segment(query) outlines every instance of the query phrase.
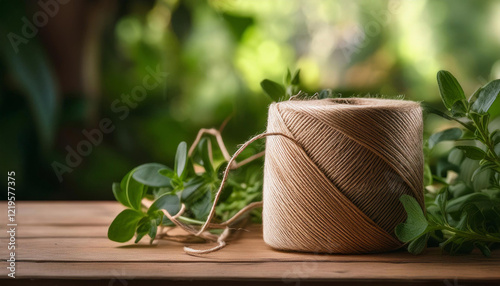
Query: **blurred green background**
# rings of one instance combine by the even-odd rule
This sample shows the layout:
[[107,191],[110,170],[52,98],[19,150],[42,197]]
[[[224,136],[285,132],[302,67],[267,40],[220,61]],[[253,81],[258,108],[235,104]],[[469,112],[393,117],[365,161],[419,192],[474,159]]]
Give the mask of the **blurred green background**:
[[[265,77],[281,83],[287,68],[301,69],[301,89],[310,93],[327,87],[345,96],[370,94],[403,95],[408,99],[428,102],[441,108],[435,77],[438,70],[447,69],[456,76],[468,94],[492,79],[500,78],[500,1],[449,1],[399,0],[385,1],[225,0],[89,1],[0,1],[0,157],[1,183],[6,186],[7,171],[16,171],[17,199],[112,199],[111,184],[135,166],[147,162],[158,162],[171,165],[179,141],[192,142],[200,128],[218,127],[230,116],[223,135],[230,152],[251,136],[265,130],[269,100],[258,84]],[[69,148],[77,151],[86,131],[97,130],[104,119],[112,122],[113,131],[102,135],[102,142],[91,148],[75,167],[68,167],[66,160]],[[426,120],[426,133],[444,128],[451,123],[429,116]],[[500,112],[498,99],[490,111],[497,116]],[[59,168],[60,181],[53,168]]]

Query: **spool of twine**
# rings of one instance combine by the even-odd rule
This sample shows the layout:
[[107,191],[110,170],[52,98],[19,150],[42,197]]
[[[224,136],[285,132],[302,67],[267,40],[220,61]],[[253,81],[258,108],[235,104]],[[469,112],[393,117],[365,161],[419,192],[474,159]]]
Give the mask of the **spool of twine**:
[[399,200],[402,194],[412,195],[424,208],[423,188],[422,113],[419,103],[397,100],[351,98],[302,101],[289,101],[272,104],[269,108],[267,134],[282,134],[287,136],[268,136],[266,143],[263,196],[263,231],[265,242],[271,247],[281,250],[332,253],[360,253],[390,251],[402,246],[394,235],[394,227],[406,219],[406,213]]

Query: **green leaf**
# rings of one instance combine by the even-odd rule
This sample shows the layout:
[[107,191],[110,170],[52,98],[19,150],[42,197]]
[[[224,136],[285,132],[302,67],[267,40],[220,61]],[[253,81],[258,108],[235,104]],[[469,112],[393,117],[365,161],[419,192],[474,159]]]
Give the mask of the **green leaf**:
[[446,209],[448,201],[449,193],[447,188],[443,188],[445,189],[437,195],[436,198],[436,203],[439,208],[442,218],[444,222],[447,222],[447,216]]
[[266,79],[262,81],[261,81],[260,85],[265,92],[273,101],[278,102],[282,99],[283,99],[286,93],[285,88],[281,85],[273,81]]
[[490,200],[489,196],[483,193],[480,193],[477,192],[473,193],[456,198],[452,199],[447,202],[447,213],[452,214],[450,215],[460,214],[465,205],[472,203],[490,201]]
[[170,186],[170,179],[160,174],[159,171],[165,169],[169,168],[161,164],[155,163],[149,163],[138,166],[132,176],[136,181],[142,184],[153,187],[165,187]]
[[494,146],[495,145],[500,144],[500,129],[497,129],[493,131],[490,135],[491,140]]
[[464,102],[462,101],[456,101],[451,108],[451,114],[455,117],[465,117],[465,116],[467,112],[467,108]]
[[114,195],[115,199],[123,205],[127,207],[131,207],[131,206],[127,197],[127,196],[126,192],[122,189],[120,188],[120,184],[115,182],[115,183],[112,184],[112,191]]
[[[490,117],[488,113],[484,113],[482,114],[472,111],[469,114],[469,118],[476,124],[478,129],[481,130],[486,130],[488,127],[489,121],[489,117]],[[476,131],[476,135],[478,131]]]
[[148,234],[151,239],[150,242],[150,244],[152,244],[157,235],[158,225],[156,220],[151,220],[150,224],[150,228]]
[[474,103],[482,89],[482,87],[480,87],[469,97],[468,101],[470,106],[471,105]]
[[404,207],[407,213],[407,218],[406,222],[397,225],[395,229],[395,233],[399,240],[403,242],[408,242],[422,235],[426,230],[428,226],[427,220],[423,213],[422,209],[416,199],[411,196],[407,195],[403,195],[399,198]]
[[456,79],[451,73],[447,71],[442,70],[437,73],[437,79],[441,96],[444,104],[447,109],[451,111],[455,103],[460,101],[464,103],[466,102],[465,94],[462,88]]
[[286,85],[290,85],[292,80],[292,78],[291,74],[290,69],[287,69],[287,72],[284,80],[284,84]]
[[149,231],[151,227],[151,219],[150,221],[149,217],[144,217],[138,222],[138,226],[136,232],[136,238],[134,243],[138,243]]
[[425,248],[430,235],[431,234],[427,233],[423,235],[422,235],[416,239],[410,242],[408,246],[408,251],[412,254],[417,255],[422,253],[422,252]]
[[169,214],[174,215],[178,213],[181,207],[180,201],[178,196],[176,195],[168,194],[164,194],[155,200],[148,210],[148,215],[151,215],[156,212],[163,209],[167,211],[168,211]]
[[483,242],[476,241],[475,243],[474,241],[474,246],[478,248],[482,253],[485,257],[491,257],[491,251],[485,243]]
[[494,163],[490,162],[486,162],[478,167],[474,172],[471,177],[471,181],[474,181],[475,177],[484,171],[491,170],[493,170],[498,166]]
[[185,187],[181,195],[182,200],[185,201],[191,199],[191,198],[196,191],[197,191],[206,183],[204,178],[202,177],[195,177],[189,181],[184,185]]
[[500,78],[489,83],[482,88],[479,93],[476,100],[474,102],[471,107],[471,110],[480,113],[486,113],[495,101],[497,97],[500,93]]
[[131,170],[122,180],[120,184],[121,190],[125,192],[127,199],[129,203],[130,207],[136,210],[141,210],[141,201],[144,195],[144,185],[136,181],[132,176],[136,169]]
[[175,158],[175,162],[174,171],[180,179],[182,177],[186,168],[187,154],[187,146],[186,142],[182,141],[178,146]]
[[464,155],[468,158],[475,160],[479,160],[483,159],[486,155],[486,153],[484,151],[477,147],[473,146],[456,146],[454,147],[458,149],[464,151]]
[[444,141],[456,140],[460,138],[462,135],[462,130],[459,128],[451,128],[446,130],[432,134],[429,138],[428,145],[429,143],[429,148],[431,149],[438,143]]
[[191,205],[191,210],[193,213],[196,219],[202,220],[206,219],[209,213],[212,206],[212,193],[209,187],[207,185],[207,189],[202,197],[196,201],[192,204]]
[[205,171],[208,175],[212,175],[214,172],[214,170],[210,156],[209,144],[210,142],[207,138],[203,138],[200,142],[198,146],[198,152],[200,153],[202,166],[204,167]]
[[292,79],[291,82],[292,85],[298,85],[300,82],[300,69],[298,69],[294,74]]
[[40,37],[27,37],[26,42],[14,40],[13,42],[18,42],[17,45],[12,44],[7,35],[14,32],[19,38],[23,36],[22,29],[27,26],[21,24],[21,19],[27,17],[25,4],[20,1],[16,1],[9,3],[9,8],[3,7],[0,10],[0,35],[2,35],[2,41],[0,41],[0,57],[4,65],[2,69],[6,70],[5,74],[12,79],[9,83],[13,82],[14,87],[19,90],[26,99],[32,114],[33,124],[36,128],[41,147],[46,150],[52,146],[56,131],[57,125],[58,102],[57,99],[57,83],[53,72],[51,63],[39,41]]
[[131,209],[126,209],[119,214],[113,221],[110,226],[108,230],[108,238],[113,241],[120,242],[127,242],[133,237],[137,227],[138,222],[145,216],[142,213]]
[[433,183],[432,172],[430,168],[429,164],[426,163],[424,166],[424,186],[428,186],[432,184]]

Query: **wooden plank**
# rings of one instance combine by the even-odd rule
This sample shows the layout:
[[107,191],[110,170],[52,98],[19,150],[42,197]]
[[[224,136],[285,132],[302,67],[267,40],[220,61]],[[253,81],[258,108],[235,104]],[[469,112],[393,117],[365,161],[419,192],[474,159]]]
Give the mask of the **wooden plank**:
[[[27,225],[73,225],[77,224],[82,226],[109,225],[115,217],[124,207],[115,202],[91,201],[75,202],[57,201],[45,202],[21,201],[16,203],[16,220],[18,224]],[[0,214],[7,214],[7,203],[5,202],[0,204]],[[0,223],[3,227],[7,222],[7,215],[0,215]]]
[[[355,262],[351,263],[339,262],[315,262],[311,263],[293,262],[231,263],[209,263],[205,262],[193,263],[54,263],[19,262],[17,268],[18,278],[42,278],[46,277],[71,278],[112,279],[201,279],[205,280],[216,279],[224,280],[239,279],[274,279],[279,281],[296,283],[302,280],[343,280],[347,279],[366,280],[411,280],[415,281],[438,280],[451,282],[465,280],[487,281],[498,280],[498,276],[493,275],[499,268],[490,264],[480,264],[472,266],[467,264],[443,264],[438,266],[427,263],[415,263]],[[0,276],[5,277],[6,269],[0,269]]]
[[[228,246],[220,251],[199,257],[189,256],[183,252],[183,244],[169,241],[160,241],[152,246],[148,244],[146,239],[138,245],[131,243],[121,244],[110,241],[106,238],[107,229],[112,219],[124,208],[113,202],[19,202],[18,224],[16,256],[18,277],[25,278],[44,278],[52,277],[72,279],[110,279],[117,278],[140,279],[211,279],[219,280],[243,279],[272,279],[287,282],[295,282],[302,279],[313,280],[332,279],[336,281],[356,279],[395,280],[410,279],[416,281],[453,279],[457,278],[461,280],[500,281],[500,257],[485,258],[479,253],[463,256],[441,255],[439,249],[429,249],[425,255],[413,256],[404,251],[379,254],[351,255],[331,255],[274,251],[263,242],[261,226],[248,227],[247,231],[239,231],[237,238],[230,241]],[[6,260],[8,256],[6,247],[0,247],[0,279],[6,277]],[[0,222],[0,245],[6,245],[7,239],[5,234],[6,216],[2,216]],[[192,247],[203,249],[212,246],[207,244],[191,244]],[[5,204],[0,204],[0,213],[5,210]]]
[[[68,238],[72,237],[77,238],[105,238],[107,234],[108,227],[107,225],[97,226],[66,225],[25,225],[24,223],[20,223],[17,227],[16,237],[21,239],[28,238]],[[6,226],[2,225],[0,228],[1,238],[6,238],[6,231],[5,233]]]
[[[142,261],[155,262],[188,262],[211,261],[253,262],[274,261],[319,261],[342,262],[374,262],[421,263],[475,264],[483,262],[500,265],[500,257],[496,256],[487,259],[477,252],[466,256],[457,256],[441,255],[439,249],[429,249],[426,254],[418,256],[412,255],[404,251],[378,254],[348,255],[332,255],[308,253],[285,252],[273,250],[263,242],[260,233],[254,228],[255,232],[243,233],[239,238],[229,242],[228,246],[220,251],[197,257],[184,254],[182,243],[163,240],[154,245],[149,245],[147,239],[137,245],[132,243],[124,244],[115,243],[103,237],[87,238],[64,237],[60,238],[27,238],[18,240],[17,255],[18,260],[27,261],[108,262],[138,262]],[[8,257],[7,248],[0,248],[0,259],[4,260]],[[211,244],[191,244],[192,247],[202,249],[211,247]],[[7,239],[0,239],[0,245],[5,245]]]

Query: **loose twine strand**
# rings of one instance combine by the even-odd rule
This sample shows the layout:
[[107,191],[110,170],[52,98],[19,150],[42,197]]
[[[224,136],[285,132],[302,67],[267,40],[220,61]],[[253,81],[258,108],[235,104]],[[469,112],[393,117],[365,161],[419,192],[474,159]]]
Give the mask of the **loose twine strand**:
[[[405,220],[404,210],[398,200],[402,194],[414,195],[423,208],[423,190],[422,117],[419,103],[397,100],[355,98],[351,99],[337,99],[281,102],[270,106],[267,132],[255,136],[243,144],[230,158],[206,221],[199,229],[177,220],[186,208],[183,204],[178,213],[173,216],[163,209],[164,214],[176,225],[191,234],[218,243],[215,247],[202,250],[184,247],[186,253],[192,255],[207,254],[223,248],[230,233],[230,225],[243,215],[254,208],[263,207],[263,229],[265,242],[273,248],[284,250],[335,253],[358,253],[388,251],[403,246],[393,235],[394,226]],[[216,206],[228,177],[230,170],[240,166],[234,162],[242,151],[255,141],[268,136],[266,144],[266,158],[264,168],[263,202],[256,202],[248,205],[227,221],[217,224],[211,222],[215,215]],[[225,229],[219,236],[211,234],[208,229]]]
[[[215,216],[217,203],[222,193],[230,171],[235,168],[235,162],[238,156],[251,144],[257,140],[269,136],[282,136],[298,144],[294,139],[287,135],[280,133],[262,133],[255,136],[243,144],[238,149],[229,160],[222,177],[221,183],[217,191],[208,216],[205,222],[200,229],[198,229],[177,219],[185,212],[185,206],[183,203],[179,212],[172,216],[166,209],[161,209],[165,216],[177,226],[191,234],[212,241],[216,241],[218,245],[209,249],[201,250],[195,249],[188,247],[184,247],[184,251],[188,254],[193,255],[210,253],[218,250],[222,248],[226,245],[226,240],[230,233],[230,225],[249,211],[263,206],[263,201],[251,203],[239,211],[229,219],[219,224],[210,223]],[[207,231],[210,228],[224,228],[224,231],[218,236],[214,235]],[[236,167],[238,167],[249,161],[245,160],[238,165]],[[143,202],[146,206],[150,203]],[[193,153],[191,149],[189,153]]]

